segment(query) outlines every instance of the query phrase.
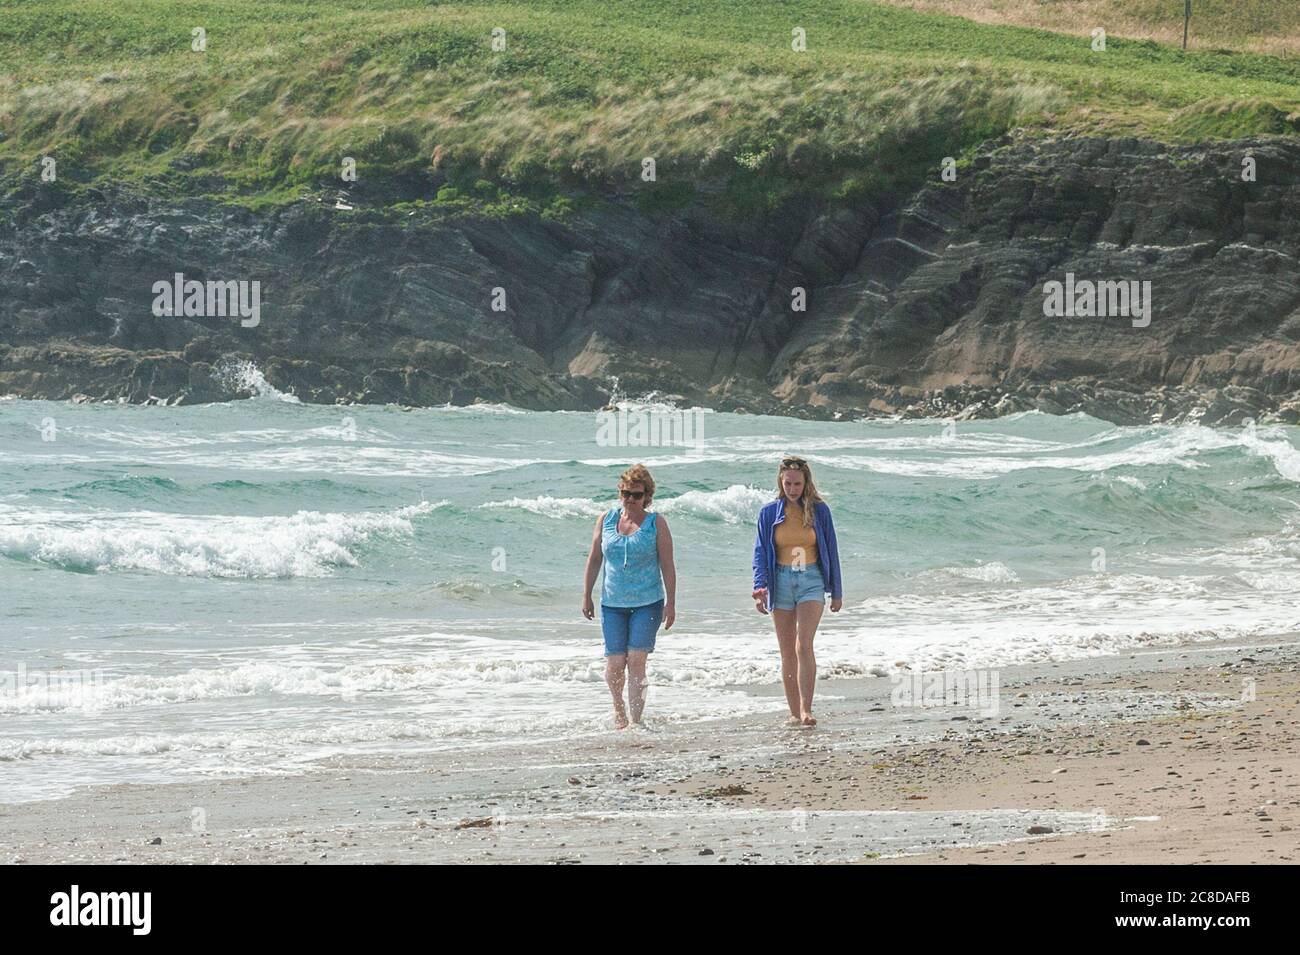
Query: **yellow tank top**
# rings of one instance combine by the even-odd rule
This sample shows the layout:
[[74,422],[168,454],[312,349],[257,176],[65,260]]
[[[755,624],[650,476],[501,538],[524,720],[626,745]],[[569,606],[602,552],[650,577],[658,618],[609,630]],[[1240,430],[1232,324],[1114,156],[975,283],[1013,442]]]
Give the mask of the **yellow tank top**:
[[792,504],[787,500],[785,504],[785,518],[775,529],[775,540],[778,564],[809,567],[818,564],[818,553],[815,526],[805,527],[803,523],[803,510],[801,506]]

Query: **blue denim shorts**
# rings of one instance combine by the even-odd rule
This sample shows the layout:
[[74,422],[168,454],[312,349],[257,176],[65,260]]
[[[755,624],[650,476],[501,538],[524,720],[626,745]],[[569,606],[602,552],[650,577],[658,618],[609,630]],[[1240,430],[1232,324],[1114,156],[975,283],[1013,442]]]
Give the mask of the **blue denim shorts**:
[[601,614],[606,656],[624,654],[630,649],[653,653],[657,631],[662,621],[664,601],[660,601],[639,607],[611,607],[602,605]]
[[790,565],[777,565],[772,597],[773,608],[779,610],[795,610],[796,604],[809,601],[824,602],[825,588],[823,575],[818,564],[812,563],[799,570]]

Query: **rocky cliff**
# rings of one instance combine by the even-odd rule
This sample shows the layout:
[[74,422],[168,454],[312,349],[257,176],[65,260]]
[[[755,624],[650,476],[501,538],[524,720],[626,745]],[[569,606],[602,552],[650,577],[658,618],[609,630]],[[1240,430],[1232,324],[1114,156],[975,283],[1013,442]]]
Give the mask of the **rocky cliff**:
[[[654,390],[715,408],[830,417],[881,414],[985,416],[1035,408],[1057,413],[1080,410],[1115,421],[1300,419],[1300,140],[1288,137],[1178,148],[1132,139],[1014,139],[990,143],[948,183],[936,173],[915,191],[837,206],[809,201],[758,219],[719,214],[702,188],[679,210],[651,213],[632,195],[591,196],[566,215],[434,215],[425,207],[367,206],[362,189],[351,212],[313,201],[261,212],[196,199],[168,200],[26,182],[0,200],[0,393],[34,397],[182,401],[223,400],[241,392],[230,363],[250,359],[270,383],[307,401],[430,404],[501,401],[536,409],[599,407],[616,379],[628,394]],[[189,280],[260,282],[261,310],[257,327],[243,327],[237,317],[155,316],[152,286],[179,273]],[[1151,282],[1150,322],[1144,326],[1126,316],[1045,316],[1044,286],[1070,273],[1080,280]],[[1255,182],[1241,179],[1246,155],[1254,159]]]

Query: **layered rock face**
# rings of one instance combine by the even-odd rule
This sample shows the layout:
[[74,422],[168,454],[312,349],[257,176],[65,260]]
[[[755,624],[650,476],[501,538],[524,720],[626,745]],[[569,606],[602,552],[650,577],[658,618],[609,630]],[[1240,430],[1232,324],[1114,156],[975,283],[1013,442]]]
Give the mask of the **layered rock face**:
[[[190,199],[169,202],[91,190],[75,198],[50,186],[24,185],[0,202],[0,395],[194,402],[234,398],[247,383],[228,369],[251,360],[271,385],[308,401],[431,404],[501,401],[536,409],[595,408],[607,401],[615,379],[626,394],[656,391],[715,408],[824,417],[876,414],[988,416],[1034,408],[1056,413],[1080,410],[1114,421],[1300,419],[1300,140],[1281,138],[1176,148],[1133,139],[1065,139],[992,142],[950,183],[935,175],[916,191],[843,207],[802,203],[765,218],[742,220],[716,212],[705,197],[675,213],[646,214],[630,196],[604,196],[563,218],[369,215],[306,202],[264,213]],[[179,275],[194,282],[258,282],[261,309],[255,325],[230,315],[156,315],[154,285]],[[1107,281],[1150,292],[1147,314],[1094,314],[1081,298],[1064,314],[1045,315],[1045,289],[1055,282],[1070,290]],[[1255,181],[1242,180],[1249,156]]]

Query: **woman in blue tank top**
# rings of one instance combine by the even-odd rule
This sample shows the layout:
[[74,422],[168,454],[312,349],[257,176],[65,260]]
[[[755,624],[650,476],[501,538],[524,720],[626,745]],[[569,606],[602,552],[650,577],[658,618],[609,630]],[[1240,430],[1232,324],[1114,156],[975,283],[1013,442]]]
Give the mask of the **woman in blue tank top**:
[[[667,631],[675,620],[675,574],[671,536],[665,518],[647,510],[655,492],[655,482],[644,465],[637,464],[621,474],[619,485],[622,507],[612,509],[597,520],[586,565],[582,611],[587,620],[594,619],[595,611],[591,593],[598,572],[604,567],[601,600],[602,627],[605,641],[606,681],[613,697],[616,728],[641,725],[647,684],[646,663],[661,622]],[[622,693],[626,681],[628,702],[625,707]]]

